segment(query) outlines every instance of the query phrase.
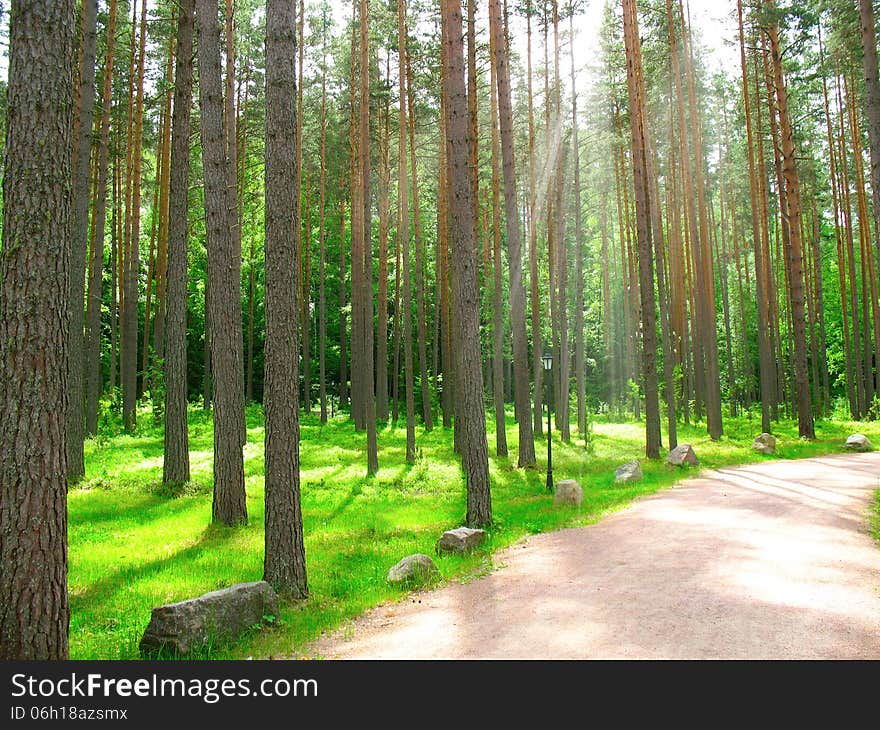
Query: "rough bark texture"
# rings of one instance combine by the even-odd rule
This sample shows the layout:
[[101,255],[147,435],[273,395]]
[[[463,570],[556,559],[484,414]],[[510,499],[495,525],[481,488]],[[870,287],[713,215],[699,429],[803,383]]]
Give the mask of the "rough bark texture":
[[[792,335],[794,342],[794,365],[799,437],[815,439],[815,432],[811,404],[809,378],[807,366],[805,324],[805,295],[804,286],[800,188],[792,126],[788,110],[788,96],[783,75],[778,25],[774,22],[768,26],[768,33],[773,67],[779,122],[789,226],[789,252]],[[773,0],[768,0],[768,7],[775,9]]]
[[410,253],[409,232],[407,149],[407,133],[408,129],[406,101],[406,55],[407,41],[406,18],[406,0],[399,0],[398,7],[399,106],[398,137],[398,250],[402,250],[403,284],[403,308],[394,315],[401,321],[404,355],[406,415],[406,462],[412,464],[415,460],[415,416],[412,338]]
[[117,0],[110,0],[107,34],[107,49],[103,83],[101,131],[98,166],[97,201],[92,220],[94,248],[91,258],[89,277],[86,335],[86,434],[93,435],[97,433],[98,423],[98,405],[103,386],[101,366],[101,310],[108,169],[109,165],[109,140],[112,86],[117,8]]
[[84,0],[83,13],[82,44],[80,50],[80,83],[77,137],[75,144],[73,179],[73,203],[71,227],[71,253],[69,283],[69,294],[68,389],[69,393],[66,436],[67,442],[68,480],[75,482],[82,478],[85,472],[83,447],[84,437],[85,370],[84,365],[84,314],[85,276],[88,246],[91,156],[95,91],[97,0]]
[[503,363],[504,347],[504,319],[502,283],[501,240],[500,163],[501,151],[498,124],[498,103],[494,46],[494,37],[490,37],[491,137],[492,205],[493,296],[493,305],[494,309],[492,371],[496,435],[496,456],[508,456],[508,448],[506,436]]
[[505,206],[512,323],[514,357],[516,413],[518,417],[519,437],[518,467],[531,466],[536,464],[534,441],[529,403],[528,358],[525,319],[525,299],[522,275],[522,258],[516,185],[516,174],[513,150],[513,134],[510,78],[500,0],[489,0],[490,31],[493,37],[497,82],[502,154],[502,166],[505,190]]
[[462,18],[459,0],[443,0],[441,10],[446,16],[448,27],[447,41],[448,45],[445,80],[447,88],[447,134],[451,203],[457,214],[450,217],[450,231],[453,265],[453,293],[456,326],[460,335],[456,340],[455,369],[459,376],[456,382],[456,415],[460,422],[460,449],[467,482],[467,524],[471,527],[488,525],[492,518],[480,350],[479,292],[477,278],[477,259],[474,243],[474,229],[471,179],[468,169],[468,127],[462,40]]
[[876,255],[880,261],[880,77],[878,73],[877,47],[875,33],[875,22],[872,0],[859,0],[861,34],[862,38],[866,96],[865,101],[870,153],[870,167],[874,223],[874,243]]
[[7,132],[3,188],[3,246],[0,255],[0,431],[0,659],[68,659],[67,538],[67,456],[66,452],[68,285],[71,229],[71,167],[76,19],[74,0],[42,0],[12,5],[11,20]]
[[193,47],[194,0],[181,0],[177,30],[176,66],[171,144],[168,251],[164,344],[165,418],[163,483],[176,484],[188,481],[190,477],[187,419],[187,351],[186,324],[187,300],[188,201],[190,150],[189,145],[193,71],[192,61]]
[[758,336],[760,395],[762,419],[762,431],[769,433],[771,429],[770,414],[770,394],[774,392],[772,381],[773,376],[766,307],[764,273],[761,255],[762,249],[759,219],[758,193],[756,177],[754,148],[750,109],[750,99],[744,37],[742,2],[737,0],[741,70],[748,153],[750,193],[751,228],[755,262],[755,275],[757,303],[757,332]]
[[308,595],[300,497],[297,332],[298,293],[296,278],[299,256],[297,231],[299,226],[294,199],[299,196],[299,178],[294,174],[297,144],[295,55],[296,51],[296,23],[294,5],[287,0],[268,0],[266,40],[266,197],[265,220],[266,331],[264,400],[265,416],[265,548],[264,579],[281,591],[303,599]]
[[219,17],[215,0],[197,0],[199,90],[203,163],[205,183],[205,205],[209,279],[208,302],[212,325],[212,368],[214,411],[214,495],[212,512],[214,520],[230,525],[247,523],[242,446],[244,411],[242,337],[240,295],[240,250],[236,250],[234,238],[230,229],[228,176],[223,117],[224,110],[221,78]]
[[623,0],[624,39],[627,59],[627,76],[629,92],[633,175],[635,188],[636,224],[638,248],[639,282],[641,304],[642,360],[642,380],[645,404],[646,454],[647,458],[659,458],[661,439],[657,373],[656,368],[656,320],[654,298],[650,203],[649,190],[647,177],[645,116],[643,112],[644,97],[640,43],[635,0]]

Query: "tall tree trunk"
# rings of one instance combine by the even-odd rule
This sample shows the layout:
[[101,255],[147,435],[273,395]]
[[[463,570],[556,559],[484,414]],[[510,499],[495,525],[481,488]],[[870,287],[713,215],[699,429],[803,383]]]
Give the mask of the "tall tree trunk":
[[69,351],[68,366],[68,384],[69,396],[67,412],[67,475],[70,482],[78,482],[85,474],[83,443],[84,439],[85,372],[84,363],[84,313],[85,277],[89,238],[89,219],[90,177],[94,107],[97,34],[97,0],[84,0],[82,8],[82,45],[80,50],[79,97],[78,119],[74,155],[73,186],[74,194],[71,227],[71,257],[69,273],[68,342]]
[[137,68],[137,79],[135,89],[135,106],[133,114],[133,128],[130,219],[124,269],[124,297],[123,301],[122,356],[123,418],[126,430],[133,431],[136,425],[138,366],[138,300],[140,257],[140,213],[144,92],[144,77],[147,18],[146,0],[142,0]]
[[321,107],[320,123],[321,127],[320,148],[321,164],[319,200],[319,275],[318,320],[319,380],[320,422],[326,424],[328,417],[326,379],[326,318],[325,273],[326,243],[325,239],[326,195],[326,139],[327,135],[326,90],[327,19],[326,14],[322,14],[322,59],[321,72],[322,76]]
[[264,579],[282,592],[295,598],[306,598],[308,593],[300,495],[299,431],[297,337],[298,290],[296,283],[299,253],[297,243],[299,224],[294,200],[299,196],[299,179],[296,174],[297,126],[295,64],[296,42],[296,22],[294,6],[289,0],[268,0],[266,25],[266,174],[265,217],[266,268],[266,330],[264,398],[265,412],[265,480],[266,490]]
[[359,225],[353,230],[353,235],[360,238],[359,250],[361,258],[363,275],[360,282],[358,306],[361,310],[363,370],[363,410],[364,422],[367,432],[367,475],[374,475],[378,470],[374,368],[374,352],[372,290],[372,260],[370,206],[370,89],[369,0],[359,0],[360,20],[359,134],[358,147],[359,160],[357,178],[354,183],[359,193],[353,204],[357,211]]
[[345,200],[340,200],[340,222],[339,265],[339,331],[340,357],[339,390],[338,394],[340,408],[346,407],[348,403],[348,341],[346,307],[346,268],[345,223],[346,219],[345,210]]
[[775,392],[772,380],[773,376],[772,353],[769,342],[766,285],[764,280],[763,249],[759,223],[758,187],[756,177],[754,146],[751,117],[751,108],[746,59],[743,21],[742,0],[737,0],[740,56],[742,77],[742,88],[745,116],[748,156],[751,224],[755,263],[755,274],[757,305],[757,324],[762,431],[769,433],[771,429],[770,416],[770,402]]
[[409,204],[407,157],[407,141],[408,125],[407,116],[406,61],[407,49],[406,0],[398,0],[398,57],[399,65],[398,156],[398,250],[402,252],[403,278],[403,302],[402,311],[398,310],[395,315],[402,329],[404,353],[404,368],[406,411],[406,462],[412,464],[415,460],[415,412],[412,341],[410,249],[409,238]]
[[870,170],[874,224],[874,238],[875,254],[880,261],[880,77],[878,73],[877,45],[875,35],[875,22],[872,0],[859,0],[861,34],[863,50],[863,59],[865,78],[865,102],[870,154]]
[[72,230],[71,171],[73,140],[76,19],[74,0],[13,4],[10,25],[8,104],[3,191],[3,245],[0,251],[0,381],[0,660],[66,660],[68,656],[67,533],[67,456],[65,443],[68,397],[69,272]]
[[[376,361],[376,402],[377,418],[382,421],[387,421],[389,416],[388,385],[388,245],[390,210],[389,190],[390,186],[390,158],[389,95],[386,95],[378,114],[377,132],[379,139],[378,203],[379,215],[378,305],[377,312]],[[386,72],[385,84],[391,84]]]
[[572,123],[572,136],[574,179],[575,245],[576,257],[576,281],[574,323],[575,335],[575,366],[578,432],[586,440],[588,423],[586,396],[584,323],[584,270],[581,187],[580,174],[580,142],[578,124],[574,42],[573,12],[569,12],[569,30],[571,46],[570,60],[571,67]]
[[303,408],[307,414],[311,412],[311,345],[310,338],[311,320],[310,303],[311,281],[311,260],[310,253],[311,231],[311,200],[309,194],[309,178],[301,174],[300,181],[307,188],[304,197],[304,219],[300,247],[301,264],[299,268],[301,275],[301,326],[303,381]]
[[455,369],[459,374],[455,396],[458,402],[456,415],[460,422],[462,464],[465,470],[467,486],[467,525],[473,527],[489,525],[492,518],[480,349],[479,292],[477,278],[477,257],[474,242],[474,228],[471,180],[468,168],[468,129],[462,41],[462,18],[459,0],[443,0],[440,8],[448,25],[445,81],[447,90],[446,125],[451,201],[457,214],[450,217],[453,268],[453,292],[456,326],[461,336],[456,338]]
[[243,467],[244,399],[240,293],[240,250],[236,250],[230,219],[228,162],[223,120],[224,111],[220,56],[220,29],[216,2],[212,0],[197,0],[199,95],[201,118],[201,134],[205,188],[205,205],[209,279],[208,302],[212,325],[212,364],[214,411],[214,479],[213,520],[230,525],[247,523],[247,514]]
[[[805,330],[803,258],[801,235],[801,211],[800,188],[792,126],[788,111],[788,96],[783,75],[778,25],[772,20],[767,29],[773,66],[780,129],[789,223],[789,259],[791,271],[791,311],[794,345],[794,363],[799,437],[814,439],[815,434],[811,403],[806,351]],[[775,11],[775,0],[767,0],[767,7],[771,12]]]
[[168,484],[180,484],[190,480],[187,416],[187,333],[186,324],[187,302],[188,200],[190,157],[190,121],[192,104],[194,0],[181,0],[177,28],[176,66],[171,137],[167,283],[165,318],[164,367],[165,389],[165,421],[163,483]]
[[638,248],[639,278],[642,326],[642,378],[644,390],[646,435],[646,457],[659,459],[661,440],[658,387],[656,368],[656,322],[653,281],[653,268],[649,184],[647,179],[646,150],[647,131],[645,127],[646,116],[643,110],[644,98],[640,43],[635,0],[623,0],[624,37],[627,61],[627,75],[630,105],[630,118]]
[[516,177],[513,143],[513,130],[510,76],[501,7],[501,0],[489,0],[490,31],[493,37],[499,112],[499,120],[505,193],[505,209],[510,285],[511,312],[514,358],[516,411],[518,415],[519,439],[518,467],[534,466],[536,462],[534,440],[529,404],[528,359],[525,319],[525,296],[522,275],[522,257],[517,202]]
[[412,85],[411,54],[406,44],[407,103],[407,118],[409,129],[409,144],[412,175],[412,188],[414,235],[416,266],[416,303],[418,349],[422,414],[425,431],[431,431],[433,427],[433,414],[427,364],[427,331],[424,272],[424,251],[421,225],[420,206],[415,147],[415,121]]
[[495,41],[494,35],[490,35],[491,138],[492,202],[493,297],[494,320],[493,325],[493,388],[496,435],[496,455],[505,458],[508,454],[505,413],[503,361],[504,355],[504,317],[502,283],[501,238],[500,163],[501,155],[498,122],[498,104]]
[[117,7],[117,0],[110,0],[107,30],[107,47],[103,81],[101,131],[98,168],[97,203],[93,214],[92,223],[94,246],[91,258],[89,277],[86,335],[86,434],[93,435],[97,434],[99,401],[103,386],[101,363],[101,321],[107,188],[107,181],[109,162],[109,141]]

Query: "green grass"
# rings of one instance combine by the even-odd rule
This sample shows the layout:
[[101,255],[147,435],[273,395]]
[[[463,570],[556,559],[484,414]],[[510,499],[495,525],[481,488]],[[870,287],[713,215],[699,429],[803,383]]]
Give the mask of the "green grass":
[[[137,644],[154,605],[181,600],[231,584],[261,579],[263,551],[263,428],[260,408],[248,408],[248,442],[244,450],[249,525],[235,529],[211,525],[212,430],[210,417],[200,410],[190,410],[191,483],[173,494],[161,486],[162,428],[147,424],[135,435],[105,435],[86,443],[86,479],[69,493],[69,584],[71,605],[70,644],[72,658],[130,659],[138,656]],[[215,646],[201,654],[206,658],[302,656],[307,642],[380,602],[403,598],[406,592],[385,583],[388,568],[408,553],[431,553],[440,533],[463,523],[466,496],[461,469],[452,449],[452,430],[416,431],[419,456],[414,466],[405,465],[405,428],[384,427],[379,431],[380,471],[371,479],[365,478],[365,438],[342,416],[322,426],[316,416],[305,416],[301,424],[302,499],[310,599],[283,605],[275,627],[251,631],[235,644]],[[574,478],[585,488],[582,507],[555,507],[545,488],[546,440],[537,440],[538,469],[516,469],[517,426],[509,416],[507,438],[512,451],[509,458],[490,457],[494,522],[484,549],[467,557],[436,557],[443,581],[462,580],[491,568],[491,553],[528,534],[587,524],[612,510],[694,473],[643,460],[644,480],[632,485],[614,486],[613,471],[622,462],[643,456],[644,424],[596,421],[591,454],[576,435],[570,445],[553,438],[555,479]],[[777,457],[759,457],[748,447],[760,427],[760,419],[741,417],[725,421],[726,436],[716,443],[709,440],[703,427],[680,426],[679,442],[692,442],[704,468],[777,458],[799,458],[840,451],[846,436],[856,430],[880,440],[880,425],[825,421],[817,423],[817,441],[799,441],[795,423],[779,423]],[[490,424],[490,453],[494,452],[494,433]],[[148,412],[141,413],[141,424],[151,422]]]

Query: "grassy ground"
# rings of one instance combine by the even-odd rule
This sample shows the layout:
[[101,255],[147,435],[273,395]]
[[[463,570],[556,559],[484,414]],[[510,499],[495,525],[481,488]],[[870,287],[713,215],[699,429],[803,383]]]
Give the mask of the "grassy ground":
[[[238,582],[261,579],[263,544],[263,431],[261,410],[248,409],[248,440],[244,454],[250,525],[235,530],[211,525],[212,430],[209,416],[199,410],[190,411],[190,441],[193,482],[181,493],[171,494],[161,486],[162,428],[143,425],[139,434],[99,437],[86,443],[86,480],[69,493],[70,594],[71,602],[70,642],[72,658],[130,659],[138,656],[137,645],[153,606],[184,599]],[[306,642],[382,601],[404,597],[406,592],[385,583],[388,568],[407,553],[433,553],[433,545],[444,530],[461,525],[466,507],[462,474],[451,447],[451,430],[417,431],[418,463],[405,465],[405,428],[380,429],[380,471],[373,479],[365,479],[364,435],[355,433],[352,424],[340,416],[322,427],[315,416],[302,419],[302,497],[310,600],[283,606],[274,628],[253,631],[234,645],[216,646],[203,653],[204,658],[301,656]],[[545,489],[546,441],[538,441],[539,464],[536,470],[516,470],[517,425],[507,418],[511,458],[490,458],[495,523],[484,550],[465,558],[449,556],[436,559],[444,581],[461,580],[491,568],[491,553],[524,535],[594,522],[604,513],[675,482],[688,474],[659,462],[643,462],[644,480],[624,487],[612,484],[615,466],[643,455],[643,424],[596,421],[591,454],[578,437],[566,445],[553,439],[555,479],[574,478],[585,488],[583,506],[556,508]],[[880,425],[819,421],[816,442],[799,441],[795,423],[779,424],[777,457],[758,457],[748,446],[760,427],[759,418],[726,419],[726,437],[711,443],[702,427],[680,427],[679,442],[692,442],[703,466],[714,467],[771,458],[796,458],[840,451],[847,435],[857,430],[880,442]],[[494,432],[489,431],[490,454],[494,451]],[[141,424],[149,422],[149,413],[141,414]]]

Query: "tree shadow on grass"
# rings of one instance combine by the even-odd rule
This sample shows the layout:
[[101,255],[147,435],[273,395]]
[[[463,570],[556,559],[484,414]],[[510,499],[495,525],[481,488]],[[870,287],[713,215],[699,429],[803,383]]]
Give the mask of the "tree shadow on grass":
[[84,611],[94,611],[106,600],[110,598],[121,586],[130,586],[171,566],[188,564],[200,557],[204,552],[216,549],[236,534],[236,529],[223,526],[207,525],[196,542],[170,554],[155,558],[146,562],[122,567],[105,575],[81,590],[74,589],[70,594],[70,606],[73,613]]

